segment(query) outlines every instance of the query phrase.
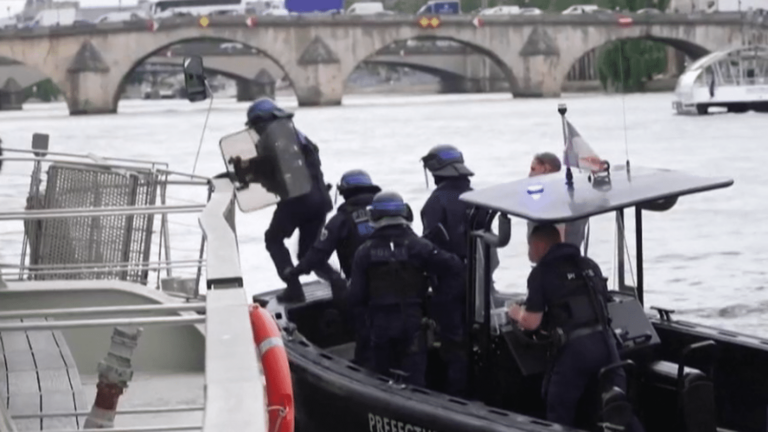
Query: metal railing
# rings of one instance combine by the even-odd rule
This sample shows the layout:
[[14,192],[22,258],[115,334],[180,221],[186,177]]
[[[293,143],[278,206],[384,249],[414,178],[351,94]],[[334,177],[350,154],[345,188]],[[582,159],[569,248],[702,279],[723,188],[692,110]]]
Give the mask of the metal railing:
[[[0,323],[0,332],[52,330],[95,327],[165,325],[172,326],[206,324],[205,371],[205,405],[201,407],[175,407],[129,410],[118,412],[125,414],[144,414],[204,409],[203,425],[170,425],[130,428],[113,428],[113,432],[175,431],[197,429],[207,432],[265,430],[268,419],[261,362],[255,348],[249,314],[249,301],[243,286],[243,281],[239,260],[239,250],[234,227],[234,187],[228,179],[215,179],[210,181],[210,199],[197,220],[209,245],[207,252],[207,292],[205,304],[172,304],[5,311],[0,312],[0,320],[37,317],[69,317],[89,315],[111,315],[111,318],[80,319],[55,321],[9,322]],[[188,312],[205,310],[205,315],[189,314],[175,316],[143,317],[114,317],[115,315],[142,312]],[[90,412],[71,412],[18,415],[13,418],[34,418],[70,416],[87,416]]]
[[[115,279],[144,284],[154,279],[158,289],[190,297],[197,297],[204,263],[205,238],[191,219],[186,225],[194,230],[200,241],[196,245],[189,244],[187,250],[191,254],[181,259],[172,260],[170,225],[174,223],[168,216],[194,216],[205,208],[202,195],[199,204],[169,204],[169,188],[206,187],[206,198],[210,197],[210,185],[206,177],[171,171],[166,163],[123,158],[112,158],[51,151],[44,149],[24,149],[4,148],[3,162],[25,162],[33,165],[25,210],[0,212],[0,223],[21,220],[24,228],[19,239],[22,244],[18,264],[10,264],[6,258],[0,264],[7,282],[14,277],[8,270],[15,271],[17,280]],[[15,230],[3,230],[1,237],[18,235]],[[159,218],[159,230],[154,228]],[[155,252],[157,259],[150,258]]]

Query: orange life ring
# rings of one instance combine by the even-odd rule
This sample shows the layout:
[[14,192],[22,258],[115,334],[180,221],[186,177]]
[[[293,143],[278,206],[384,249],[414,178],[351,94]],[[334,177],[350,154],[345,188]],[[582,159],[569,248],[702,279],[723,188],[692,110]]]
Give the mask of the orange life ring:
[[250,308],[250,318],[256,347],[262,363],[266,380],[268,409],[270,432],[294,432],[294,403],[291,378],[288,359],[279,328],[269,312],[257,304],[252,304]]

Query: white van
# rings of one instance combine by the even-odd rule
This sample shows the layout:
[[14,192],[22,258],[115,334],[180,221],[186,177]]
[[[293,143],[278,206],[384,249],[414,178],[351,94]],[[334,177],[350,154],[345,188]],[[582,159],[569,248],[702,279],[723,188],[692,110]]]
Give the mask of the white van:
[[42,27],[65,26],[72,26],[75,21],[77,12],[75,8],[63,8],[59,9],[48,9],[40,11],[32,21],[25,26],[27,27]]
[[126,11],[111,12],[103,15],[98,18],[93,22],[98,23],[118,22],[139,20],[148,19],[150,15],[145,11],[136,9],[138,10]]
[[382,2],[358,2],[353,4],[347,9],[346,14],[369,15],[379,14],[386,13]]
[[518,6],[498,6],[490,8],[484,9],[480,11],[479,15],[516,15],[521,13],[521,8]]

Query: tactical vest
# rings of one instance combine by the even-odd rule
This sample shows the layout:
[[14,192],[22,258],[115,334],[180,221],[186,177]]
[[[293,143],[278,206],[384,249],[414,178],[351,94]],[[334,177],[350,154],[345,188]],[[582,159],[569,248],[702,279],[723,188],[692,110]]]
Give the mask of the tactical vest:
[[355,253],[360,246],[370,235],[373,232],[374,228],[370,221],[370,216],[367,208],[367,204],[361,203],[357,205],[345,206],[342,211],[346,219],[346,225],[348,228],[347,235],[342,238],[337,248],[337,253],[340,265],[346,277],[351,277],[352,265]]
[[[367,279],[369,290],[370,304],[379,306],[396,305],[419,305],[423,304],[428,288],[428,281],[422,269],[414,265],[405,257],[397,257],[393,256],[391,260],[380,262],[372,262],[367,271]],[[395,245],[397,247],[404,247],[401,245]]]
[[604,296],[596,291],[604,283],[589,266],[581,263],[584,258],[580,257],[576,260],[564,261],[550,270],[556,273],[556,278],[564,287],[560,298],[556,299],[548,308],[544,315],[545,327],[551,329],[559,328],[567,335],[575,330],[598,326],[608,326],[608,316]]

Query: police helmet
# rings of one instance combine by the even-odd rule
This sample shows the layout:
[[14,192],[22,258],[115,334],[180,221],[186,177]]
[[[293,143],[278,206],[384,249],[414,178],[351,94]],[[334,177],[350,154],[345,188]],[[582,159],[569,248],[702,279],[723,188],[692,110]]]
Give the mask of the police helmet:
[[409,206],[398,193],[391,191],[382,191],[375,195],[371,204],[368,208],[372,224],[376,227],[390,225],[409,224],[413,219],[413,214]]
[[475,174],[464,165],[464,159],[462,153],[455,147],[451,145],[438,145],[429,150],[426,156],[421,159],[425,168],[429,170],[435,177],[447,177],[472,176]]
[[246,126],[253,126],[262,123],[280,118],[293,118],[293,113],[288,112],[277,106],[275,102],[271,99],[266,97],[261,97],[251,104],[247,111],[247,119]]
[[373,183],[368,173],[363,170],[356,169],[348,171],[343,174],[337,187],[338,192],[345,196],[351,193],[360,192],[365,192],[376,193],[381,191],[380,187],[374,184]]

